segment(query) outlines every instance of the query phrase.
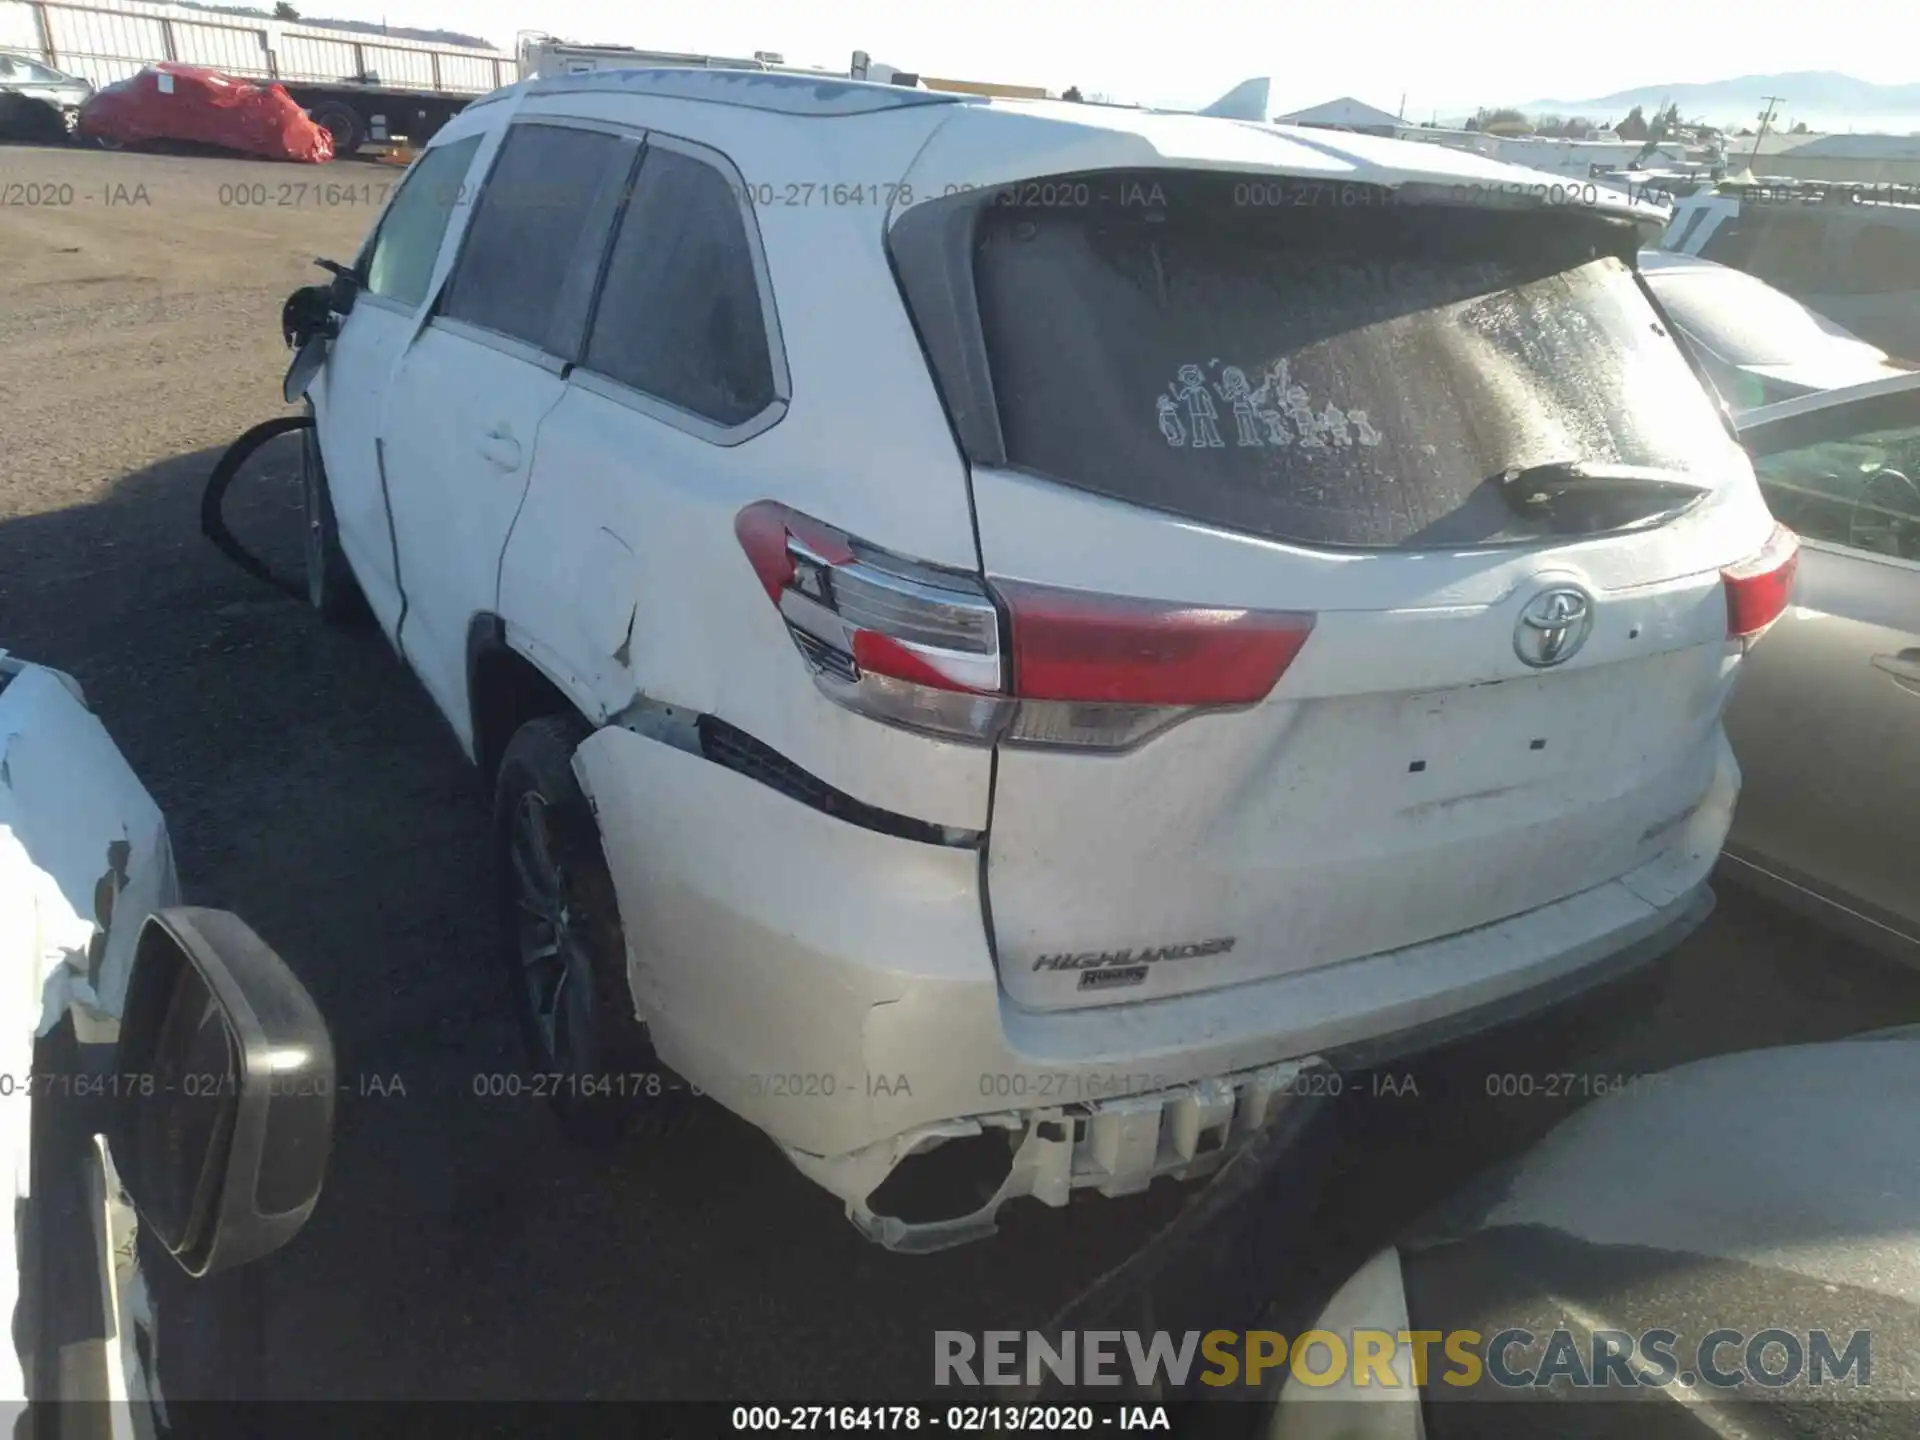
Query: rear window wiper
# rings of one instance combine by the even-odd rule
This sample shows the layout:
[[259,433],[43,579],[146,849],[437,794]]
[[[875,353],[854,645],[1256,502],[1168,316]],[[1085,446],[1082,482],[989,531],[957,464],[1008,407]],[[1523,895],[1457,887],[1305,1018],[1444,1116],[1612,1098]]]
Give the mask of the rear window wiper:
[[1682,472],[1662,468],[1575,460],[1507,468],[1490,479],[1509,509],[1554,533],[1589,533],[1658,522],[1687,509],[1712,489]]

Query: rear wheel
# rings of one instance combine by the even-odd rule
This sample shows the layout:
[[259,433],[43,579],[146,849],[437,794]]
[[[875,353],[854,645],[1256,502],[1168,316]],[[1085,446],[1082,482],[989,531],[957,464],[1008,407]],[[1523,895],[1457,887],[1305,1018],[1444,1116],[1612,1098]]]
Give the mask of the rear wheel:
[[335,159],[351,158],[356,152],[364,137],[364,129],[361,119],[351,107],[338,101],[328,101],[316,106],[310,113],[310,118],[332,135]]
[[632,1131],[658,1133],[678,1122],[688,1092],[657,1060],[645,1025],[635,1014],[626,976],[626,948],[611,879],[591,809],[571,769],[572,754],[590,730],[572,716],[544,716],[528,722],[514,734],[504,754],[495,788],[494,817],[498,845],[504,857],[508,942],[504,950],[511,1000],[534,1071],[566,1134],[586,1144],[605,1145]]
[[346,625],[364,623],[370,616],[366,601],[339,543],[338,528],[314,427],[302,431],[301,475],[304,518],[304,565],[309,604],[329,623]]

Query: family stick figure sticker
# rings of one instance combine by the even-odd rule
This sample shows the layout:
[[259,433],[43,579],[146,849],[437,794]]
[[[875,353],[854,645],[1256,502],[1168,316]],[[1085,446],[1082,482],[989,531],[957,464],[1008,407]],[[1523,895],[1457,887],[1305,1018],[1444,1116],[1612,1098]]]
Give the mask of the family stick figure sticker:
[[1292,378],[1288,358],[1271,361],[1256,389],[1241,366],[1225,365],[1217,382],[1208,382],[1206,368],[1197,363],[1181,364],[1172,383],[1155,400],[1158,427],[1170,448],[1227,449],[1218,425],[1220,414],[1215,397],[1226,405],[1234,421],[1237,448],[1298,446],[1306,452],[1382,444],[1383,438],[1363,409],[1342,410],[1330,400],[1317,412],[1308,389]]

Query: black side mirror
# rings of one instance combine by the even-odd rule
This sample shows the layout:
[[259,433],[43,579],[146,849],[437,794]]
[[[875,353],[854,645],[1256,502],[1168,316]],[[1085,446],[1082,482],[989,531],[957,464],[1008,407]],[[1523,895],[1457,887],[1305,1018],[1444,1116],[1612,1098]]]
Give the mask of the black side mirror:
[[350,313],[358,294],[366,286],[366,276],[355,266],[349,266],[324,258],[316,258],[314,263],[334,277],[328,289],[333,309],[341,315]]
[[282,318],[283,339],[289,348],[297,349],[314,337],[334,338],[338,331],[333,292],[335,285],[314,285],[300,288],[289,294],[283,303]]
[[309,336],[301,343],[283,378],[283,398],[289,405],[299,402],[324,365],[330,350],[330,339],[325,333],[317,333]]
[[320,1011],[284,961],[237,916],[221,910],[177,906],[151,915],[140,934],[126,997],[116,1063],[121,1089],[107,1129],[117,1168],[145,1226],[190,1275],[203,1276],[260,1258],[292,1239],[313,1211],[324,1180],[331,1143],[336,1072],[331,1040]]

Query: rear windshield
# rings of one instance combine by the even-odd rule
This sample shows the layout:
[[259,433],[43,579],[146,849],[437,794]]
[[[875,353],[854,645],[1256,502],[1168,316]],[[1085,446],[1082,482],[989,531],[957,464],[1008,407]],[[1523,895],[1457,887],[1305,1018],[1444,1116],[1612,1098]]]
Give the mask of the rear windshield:
[[1621,260],[1601,253],[1595,219],[1566,212],[1529,216],[1450,205],[1396,203],[1382,190],[1302,186],[1160,172],[1140,178],[1072,177],[1010,188],[985,211],[974,266],[981,318],[1008,463],[1080,487],[1224,527],[1311,544],[1373,548],[1517,542],[1531,537],[1493,483],[1502,470],[1569,461],[1659,467],[1711,485],[1727,472],[1732,445],[1704,391]]

